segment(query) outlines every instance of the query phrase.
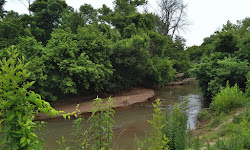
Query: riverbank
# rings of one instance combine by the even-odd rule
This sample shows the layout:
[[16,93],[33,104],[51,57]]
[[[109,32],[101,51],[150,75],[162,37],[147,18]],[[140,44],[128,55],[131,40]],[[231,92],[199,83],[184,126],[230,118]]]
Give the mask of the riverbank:
[[[115,114],[114,118],[115,122],[114,131],[114,141],[118,140],[114,149],[134,149],[134,146],[137,144],[135,140],[135,136],[141,140],[145,138],[145,130],[148,134],[152,129],[152,127],[148,121],[152,119],[154,113],[154,109],[152,104],[156,98],[161,99],[162,105],[162,111],[165,112],[165,110],[171,110],[171,108],[165,109],[164,110],[164,106],[183,102],[186,96],[190,98],[191,111],[188,112],[190,128],[197,122],[194,115],[203,107],[204,100],[202,99],[201,94],[196,88],[196,84],[189,84],[181,86],[167,86],[155,89],[154,88],[155,95],[151,98],[144,102],[130,105],[126,105],[115,110]],[[61,140],[61,135],[68,139],[74,139],[74,136],[72,136],[72,127],[74,118],[70,120],[59,119],[51,119],[47,120],[45,138],[47,147],[50,149],[58,149],[58,144],[55,142]],[[83,128],[90,126],[87,121],[90,113],[82,115],[84,119],[83,124]],[[118,94],[114,96],[121,96],[121,93]]]
[[[153,89],[139,88],[134,88],[134,89],[127,91],[126,91],[119,93],[113,94],[113,96],[109,95],[105,95],[104,98],[107,98],[110,96],[114,101],[114,104],[115,108],[124,107],[134,104],[139,103],[145,102],[149,99],[153,97],[155,93]],[[50,102],[51,106],[58,111],[63,111],[66,113],[71,113],[75,111],[77,105],[80,112],[81,113],[87,113],[91,112],[94,106],[93,103],[93,99],[95,99],[98,95],[94,96],[90,96],[86,97],[86,96],[74,98],[70,99],[66,101],[62,101]],[[167,86],[176,86],[188,84],[192,83],[196,80],[193,78],[188,78],[186,79],[181,80],[183,81],[178,81],[169,83]],[[57,115],[52,118],[47,114],[41,113],[37,115],[36,116],[36,120],[42,120],[58,118],[62,117],[61,115]],[[101,97],[99,98],[103,98],[104,97]]]
[[[153,89],[139,88],[134,88],[134,89],[124,92],[117,94],[113,97],[110,97],[114,100],[114,104],[116,108],[121,107],[128,106],[137,103],[141,103],[147,101],[147,100],[155,95],[155,93]],[[76,99],[72,99],[67,102],[61,103],[63,102],[52,102],[50,103],[52,107],[58,111],[63,111],[66,113],[71,113],[75,111],[76,110],[76,106],[79,105],[78,108],[78,110],[82,113],[86,113],[91,112],[94,106],[93,103],[92,99],[90,99],[86,100],[86,97],[79,97]],[[53,119],[47,114],[41,113],[36,116],[37,121],[38,120],[40,120]],[[61,115],[57,115],[52,118],[57,118],[62,117]]]
[[[230,147],[230,145],[235,144],[234,147],[241,142],[241,144],[245,144],[250,142],[246,142],[245,140],[249,139],[249,120],[246,119],[249,118],[249,112],[247,108],[246,107],[242,107],[228,113],[220,114],[211,113],[208,109],[203,110],[200,114],[200,117],[198,117],[200,121],[196,129],[191,131],[191,135],[194,137],[199,137],[199,147],[203,150],[207,149],[208,143],[210,147],[220,147],[219,143],[225,144],[224,145],[224,147]],[[238,144],[237,142],[238,139]]]
[[195,78],[187,78],[185,79],[184,79],[181,81],[172,82],[166,85],[169,85],[167,86],[181,85],[189,84],[195,81]]

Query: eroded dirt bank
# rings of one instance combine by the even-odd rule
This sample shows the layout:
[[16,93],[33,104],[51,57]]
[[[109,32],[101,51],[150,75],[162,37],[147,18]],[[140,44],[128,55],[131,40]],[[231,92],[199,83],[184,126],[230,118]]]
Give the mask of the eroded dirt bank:
[[[131,90],[119,94],[111,98],[114,99],[114,104],[116,108],[125,106],[137,103],[145,102],[146,101],[150,98],[154,96],[155,93],[154,90],[150,89],[140,88],[135,88]],[[91,98],[86,101],[86,97],[81,97],[83,98],[78,98],[78,100],[73,99],[68,101],[64,103],[59,104],[58,102],[51,102],[52,107],[54,108],[58,111],[63,111],[66,113],[71,113],[76,110],[76,107],[79,103],[78,109],[81,113],[85,113],[90,112],[93,108],[94,107],[93,102]],[[37,115],[36,119],[40,120],[51,119],[51,117],[47,114],[48,115],[41,113],[38,115]],[[57,115],[52,118],[56,118],[61,117],[61,115]]]
[[[130,105],[137,103],[141,103],[147,101],[147,100],[155,95],[155,93],[153,89],[139,88],[135,88],[129,91],[125,91],[121,93],[117,93],[110,97],[114,100],[114,104],[116,108],[122,107]],[[63,111],[66,113],[71,113],[75,111],[76,107],[79,103],[78,110],[82,113],[86,113],[91,112],[94,106],[92,100],[96,98],[97,96],[98,95],[95,96],[88,96],[73,98],[66,101],[63,101],[51,102],[52,107],[54,108],[58,111]],[[189,84],[195,81],[195,79],[193,78],[189,78],[181,80],[180,80],[167,84],[167,86],[177,86],[182,85]],[[41,113],[36,116],[36,120],[40,120],[51,119],[51,117],[50,116],[43,113]],[[62,117],[61,115],[57,115],[52,118],[57,118]],[[109,95],[104,96],[109,98]]]

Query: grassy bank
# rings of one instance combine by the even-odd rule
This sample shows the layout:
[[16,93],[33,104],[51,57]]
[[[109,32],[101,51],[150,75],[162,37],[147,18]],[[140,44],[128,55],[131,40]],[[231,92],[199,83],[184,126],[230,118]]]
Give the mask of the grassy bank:
[[250,128],[249,101],[249,97],[247,97],[245,93],[241,92],[236,85],[233,87],[226,87],[219,93],[214,97],[212,102],[209,108],[201,111],[198,115],[199,124],[196,130],[192,131],[193,137],[198,137],[192,142],[196,144],[196,149],[203,149],[214,150],[221,149],[236,150],[240,149],[242,150],[249,149],[250,145],[249,138],[250,140]]

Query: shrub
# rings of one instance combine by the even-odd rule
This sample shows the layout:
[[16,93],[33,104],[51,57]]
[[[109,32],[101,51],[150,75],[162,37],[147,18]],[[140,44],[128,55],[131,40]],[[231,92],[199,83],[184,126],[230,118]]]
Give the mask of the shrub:
[[178,105],[175,105],[172,112],[170,113],[166,111],[166,114],[165,119],[163,123],[163,127],[162,131],[165,137],[169,139],[168,143],[169,149],[174,150],[182,150],[186,148],[187,138],[187,124],[188,118],[185,111],[187,110],[187,105],[188,101],[186,100],[183,106],[184,107],[178,107]]
[[228,112],[236,108],[243,106],[246,100],[246,98],[243,93],[236,84],[232,87],[228,86],[230,85],[228,83],[227,86],[220,91],[213,99],[212,104],[211,102],[210,107],[213,111],[222,112]]
[[154,109],[155,114],[153,114],[153,119],[150,121],[149,122],[153,127],[153,131],[149,139],[149,142],[151,142],[151,144],[149,148],[147,149],[152,150],[156,149],[159,150],[163,149],[168,150],[168,146],[167,145],[168,139],[163,134],[161,130],[162,130],[163,126],[162,127],[163,116],[160,108],[159,108],[161,104],[160,100],[157,100],[155,105],[153,103]]
[[[87,130],[83,131],[82,123],[83,119],[81,118],[74,120],[73,129],[73,135],[74,139],[70,140],[73,144],[72,146],[67,145],[66,141],[68,140],[63,137],[60,141],[57,141],[60,147],[58,150],[80,150],[91,149],[96,150],[111,149],[112,142],[113,138],[113,127],[115,123],[113,119],[115,111],[111,107],[115,107],[113,99],[109,98],[106,101],[102,99],[97,97],[97,98],[93,100],[94,107],[92,111],[92,114],[88,120],[89,124],[89,126]],[[76,111],[80,111],[77,109],[76,107]],[[75,117],[79,117],[76,114]]]
[[250,119],[249,110],[247,109],[245,109],[245,111],[237,117],[240,117],[231,123],[227,124],[227,125],[224,129],[224,133],[226,130],[225,137],[220,140],[217,141],[216,144],[209,148],[211,150],[225,149],[242,150],[249,149],[250,145],[249,139],[250,137],[250,127],[249,129]]
[[241,61],[236,58],[224,57],[224,55],[219,53],[215,53],[208,57],[204,57],[201,62],[200,64],[196,65],[194,69],[193,68],[193,72],[198,82],[198,85],[205,96],[210,97],[210,98],[214,96],[218,93],[220,88],[226,86],[226,82],[229,81],[230,85],[232,86],[237,83],[238,85],[241,89],[245,89],[246,87],[246,75],[249,70],[249,63],[246,61]]
[[113,119],[114,117],[115,112],[114,109],[111,108],[114,107],[114,103],[113,99],[110,98],[108,99],[106,105],[104,102],[101,98],[97,98],[95,99],[94,100],[94,105],[95,105],[92,111],[92,114],[88,121],[90,122],[89,132],[91,135],[90,134],[90,139],[92,143],[92,149],[109,149],[111,146],[113,138],[113,129],[112,129],[115,123]]
[[40,95],[39,95],[34,92],[29,90],[34,83],[34,81],[28,83],[27,79],[31,73],[27,71],[28,64],[24,63],[24,59],[19,59],[17,51],[14,47],[10,47],[7,51],[9,55],[9,59],[4,58],[4,59],[0,61],[0,134],[1,132],[0,140],[0,149],[42,149],[42,145],[35,131],[39,128],[39,123],[33,121],[36,113],[43,112],[49,113],[52,116],[59,113],[51,107],[49,103],[42,100]]
[[246,89],[246,93],[249,98],[250,96],[250,71],[248,71],[247,78]]
[[208,120],[212,117],[211,116],[208,110],[204,109],[205,110],[202,110],[198,113],[197,118],[197,119],[202,122],[205,121],[210,121]]

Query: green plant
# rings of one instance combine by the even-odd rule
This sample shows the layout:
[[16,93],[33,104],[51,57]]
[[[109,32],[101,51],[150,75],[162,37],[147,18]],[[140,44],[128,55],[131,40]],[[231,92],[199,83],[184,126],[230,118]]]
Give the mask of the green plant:
[[100,98],[96,98],[95,100],[94,98],[94,105],[95,105],[92,111],[92,114],[88,121],[90,122],[89,133],[91,134],[90,137],[90,141],[92,145],[92,149],[97,149],[95,150],[104,149],[109,149],[111,146],[113,138],[113,130],[112,128],[115,122],[113,121],[115,111],[111,108],[114,107],[113,99],[109,98],[108,97],[107,103],[103,103],[105,102]]
[[250,96],[250,72],[249,70],[247,76],[246,89],[246,93],[249,98]]
[[[68,149],[76,150],[97,149],[95,150],[104,149],[110,149],[112,143],[113,135],[113,130],[112,128],[115,122],[113,121],[115,111],[111,108],[114,107],[113,99],[109,98],[108,99],[104,101],[104,100],[100,98],[96,98],[95,100],[94,98],[94,108],[93,108],[91,117],[88,120],[90,123],[88,130],[83,131],[82,124],[83,119],[78,117],[75,121],[74,119],[73,129],[73,133],[74,139],[70,141],[74,144],[71,146],[67,146],[66,141],[66,140],[63,136],[61,141],[57,141],[60,147],[58,150],[64,150],[62,149],[70,150]],[[63,116],[66,120],[66,118],[70,119],[68,115],[73,115],[74,113],[75,117],[77,117],[77,113],[81,113],[78,109],[79,104],[73,113],[65,114]]]
[[76,150],[80,150],[83,149],[83,144],[84,146],[86,142],[85,141],[85,136],[83,135],[86,135],[87,131],[83,132],[82,128],[82,124],[81,124],[83,120],[82,118],[77,118],[79,119],[74,120],[73,129],[73,135],[74,139],[71,141],[74,143],[72,147],[72,149]]
[[231,86],[235,85],[237,83],[238,86],[243,89],[246,87],[246,75],[249,69],[249,63],[246,61],[242,61],[238,60],[235,56],[234,58],[229,57],[225,57],[225,54],[217,52],[218,53],[212,53],[210,57],[203,57],[200,64],[197,64],[193,70],[193,72],[198,82],[198,86],[202,89],[201,90],[204,94],[206,96],[211,98],[217,94],[221,88],[226,86],[228,80]]
[[210,121],[210,122],[207,126],[207,127],[212,128],[219,126],[222,122],[222,119],[224,115],[222,113],[220,114],[215,114],[217,113],[213,114],[213,116]]
[[244,105],[246,101],[246,98],[243,93],[236,84],[232,87],[228,86],[230,85],[228,83],[227,86],[220,91],[213,99],[212,103],[210,105],[211,110],[219,112],[228,112],[236,108],[240,107]]
[[39,126],[39,122],[34,122],[33,120],[35,116],[34,115],[40,112],[48,113],[53,116],[59,113],[51,107],[49,103],[41,99],[40,95],[28,89],[34,84],[34,81],[28,83],[27,79],[31,73],[27,71],[28,64],[24,63],[24,59],[19,59],[18,56],[17,49],[13,46],[7,50],[10,59],[3,58],[0,62],[0,121],[1,125],[0,128],[0,132],[2,132],[0,139],[0,149],[35,149],[38,145],[42,146],[37,135],[35,131]]
[[204,109],[202,110],[198,113],[197,118],[200,122],[209,121],[210,117],[211,119],[211,115],[209,111],[210,110]]
[[68,150],[71,148],[67,147],[66,143],[67,139],[66,139],[62,136],[60,141],[57,141],[57,142],[59,146],[60,147],[56,150]]
[[162,133],[163,133],[165,137],[169,139],[168,145],[169,147],[169,149],[178,150],[182,150],[186,148],[187,138],[186,139],[187,133],[187,124],[188,118],[186,114],[186,110],[188,109],[187,104],[188,104],[188,100],[186,99],[183,104],[183,106],[179,107],[179,106],[175,104],[173,109],[172,112],[170,112],[166,111],[165,119],[163,123]]
[[160,107],[161,103],[159,99],[157,101],[156,99],[156,104],[153,104],[155,114],[153,114],[153,119],[148,121],[151,124],[153,128],[153,130],[148,140],[150,144],[149,148],[147,149],[152,150],[164,150],[162,149],[168,150],[168,144],[167,146],[168,140],[164,134],[162,132],[163,125],[162,120],[163,122],[164,116],[162,114]]
[[165,149],[167,150],[169,149],[167,144],[169,140],[166,137],[162,131],[164,124],[163,125],[164,117],[165,117],[160,108],[161,104],[161,102],[158,98],[155,105],[153,102],[154,112],[152,120],[148,120],[148,121],[152,126],[153,129],[148,136],[147,134],[145,140],[142,140],[142,141],[137,138],[136,139],[137,144],[137,148],[143,149],[156,150],[161,150]]
[[198,135],[197,137],[194,144],[194,150],[199,150],[200,148],[200,141]]

